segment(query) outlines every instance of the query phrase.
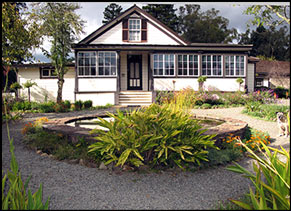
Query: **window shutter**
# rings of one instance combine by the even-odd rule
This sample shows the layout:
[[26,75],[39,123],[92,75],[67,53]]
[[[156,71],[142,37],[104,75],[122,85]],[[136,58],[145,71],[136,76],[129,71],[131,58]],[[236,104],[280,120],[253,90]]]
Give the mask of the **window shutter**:
[[142,23],[141,34],[141,40],[142,42],[146,42],[147,40],[147,20],[146,19],[142,19]]
[[126,20],[123,20],[122,25],[122,40],[124,41],[128,41],[128,19],[124,19]]

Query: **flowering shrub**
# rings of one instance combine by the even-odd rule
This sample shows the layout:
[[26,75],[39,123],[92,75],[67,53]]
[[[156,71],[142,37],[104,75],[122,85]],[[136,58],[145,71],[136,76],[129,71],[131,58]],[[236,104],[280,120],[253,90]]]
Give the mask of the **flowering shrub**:
[[[243,140],[242,141],[245,145],[254,151],[256,151],[260,149],[263,150],[263,146],[262,143],[264,143],[266,145],[270,144],[270,137],[268,134],[258,130],[253,129],[251,132],[250,136]],[[222,147],[225,148],[236,148],[240,149],[241,152],[245,152],[247,150],[246,149],[242,147],[241,143],[239,142],[240,138],[239,136],[234,136],[234,134],[229,134],[226,138],[222,140]]]
[[24,134],[31,133],[32,133],[36,130],[34,129],[41,128],[43,123],[46,122],[48,122],[48,118],[46,117],[42,117],[40,118],[39,118],[33,121],[35,122],[32,123],[30,122],[26,124],[25,125],[22,129],[21,133],[24,135]]
[[31,131],[34,127],[32,123],[30,122],[26,124],[25,125],[22,129],[21,132],[23,135]]

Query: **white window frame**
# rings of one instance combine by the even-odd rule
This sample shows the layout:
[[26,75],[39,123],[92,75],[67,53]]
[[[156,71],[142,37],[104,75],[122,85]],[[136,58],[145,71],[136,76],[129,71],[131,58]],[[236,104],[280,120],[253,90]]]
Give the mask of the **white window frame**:
[[[41,73],[39,74],[41,74],[41,78],[57,78],[57,72],[56,75],[52,75],[52,71],[55,71],[55,68],[51,67],[44,67],[40,69]],[[44,76],[43,74],[43,70],[48,70],[49,71],[49,75],[48,76]]]
[[[94,77],[98,76],[97,67],[97,58],[98,60],[97,53],[99,52],[95,51],[79,51],[77,55],[77,73],[78,77]],[[95,68],[96,74],[94,75],[90,74],[88,75],[80,75],[79,72],[80,74],[79,67],[80,69],[79,62],[79,53],[93,53],[97,54],[95,56]],[[93,56],[88,57],[90,58],[89,60],[89,64],[91,64],[91,59]],[[89,66],[89,72],[91,73],[91,66]],[[84,65],[80,67],[85,67],[85,65]],[[84,68],[84,72],[85,74],[85,70]],[[94,67],[93,65],[92,67]]]
[[[141,24],[141,19],[130,18],[128,21],[128,41],[131,42],[140,42],[141,40],[141,26],[142,22]],[[135,20],[139,22],[139,28],[137,29],[130,29],[130,24],[131,26],[130,22],[132,21]],[[130,32],[138,32],[139,34],[139,39],[131,40]]]
[[[246,75],[246,65],[247,67],[246,60],[246,56],[244,55],[228,55],[224,55],[224,59],[225,67],[226,67],[227,60],[226,57],[228,56],[229,58],[228,63],[229,61],[229,68],[230,66],[230,57],[233,56],[234,58],[234,73],[233,75],[229,74],[226,74],[226,68],[225,69],[225,77],[245,77]],[[237,56],[245,58],[244,59],[243,63],[244,65],[244,70],[243,68],[244,74],[240,74],[240,68],[239,70],[239,74],[236,74],[236,70],[237,66],[236,58]],[[241,61],[240,63],[242,63]],[[230,74],[230,71],[229,72]]]
[[[97,65],[96,73],[98,77],[117,77],[118,66],[117,64],[118,58],[118,54],[114,51],[98,51],[97,54],[96,67]],[[115,55],[115,75],[105,75],[105,73],[104,71],[104,75],[99,75],[99,54],[101,53],[114,53]],[[109,68],[111,69],[112,65],[110,64]],[[105,64],[105,58],[104,60],[104,64]],[[102,66],[104,67],[106,66]]]
[[[201,76],[214,77],[223,77],[223,70],[224,72],[223,63],[223,55],[219,54],[205,54],[201,55]],[[221,74],[217,75],[219,74],[214,75],[213,72],[213,56],[218,56],[216,57],[220,56],[221,60],[220,58],[221,68]],[[211,73],[210,75],[204,74],[203,74],[203,56],[205,56],[206,58],[206,64],[207,62],[207,58],[209,55],[210,57],[210,66],[211,64],[210,69]],[[207,74],[207,69],[206,72]]]
[[[117,77],[117,71],[118,65],[117,66],[118,57],[118,53],[117,55],[116,51],[79,51],[77,55],[77,76],[81,78],[82,77],[86,78],[95,77]],[[115,71],[115,75],[99,75],[99,53],[115,53],[116,58],[115,59],[115,66],[116,70]],[[80,69],[79,62],[79,53],[96,53],[95,60],[95,64],[96,74],[94,75],[80,75],[79,72],[79,67]],[[109,68],[111,69],[112,66],[110,64]],[[90,67],[90,74],[91,72],[91,66]],[[89,61],[91,65],[91,59]],[[86,66],[82,66],[80,67],[84,67]],[[88,57],[90,58],[92,57]],[[92,67],[94,67],[93,65]]]
[[[153,54],[152,59],[153,57],[153,76],[160,77],[158,76],[163,77],[171,77],[175,76],[176,62],[175,63],[176,59],[176,55],[174,54],[164,54],[160,53],[158,54]],[[159,55],[162,55],[163,57],[163,74],[161,75],[157,74],[159,75],[154,74],[154,61],[155,63],[154,56],[157,55],[159,58]],[[169,56],[173,55],[173,63],[174,65],[173,70],[173,74],[171,75],[165,75],[166,70],[165,65],[165,55],[169,55]],[[160,62],[159,59],[158,62]]]
[[[177,54],[177,72],[178,70],[177,75],[179,77],[187,77],[187,76],[191,77],[195,76],[199,76],[200,62],[200,55],[196,54]],[[179,56],[182,56],[182,62],[184,62],[183,57],[183,56],[187,56],[187,75],[181,74],[183,75],[179,75],[179,64],[178,66],[179,60]],[[192,56],[197,56],[197,60],[198,58],[197,62],[198,64],[197,75],[195,74],[191,75],[189,74],[190,70],[190,62],[189,57]],[[193,60],[193,64],[194,66],[194,61],[196,60]],[[193,70],[195,72],[194,70],[196,69],[194,67]]]

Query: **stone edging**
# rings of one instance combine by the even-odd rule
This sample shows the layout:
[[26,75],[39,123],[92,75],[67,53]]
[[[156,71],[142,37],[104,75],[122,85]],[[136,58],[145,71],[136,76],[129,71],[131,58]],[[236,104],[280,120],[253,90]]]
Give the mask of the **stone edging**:
[[[80,137],[84,138],[90,142],[96,141],[92,138],[95,136],[89,134],[90,129],[82,128],[80,127],[76,128],[65,124],[76,120],[89,119],[106,116],[108,111],[98,111],[93,115],[86,115],[74,117],[61,118],[56,120],[52,120],[43,124],[43,128],[48,131],[50,131],[63,134],[63,135],[68,137],[73,143],[77,143]],[[215,117],[211,116],[207,116],[192,114],[194,118],[206,119],[221,120],[226,121],[219,125],[212,127],[208,128],[208,130],[203,134],[207,135],[214,134],[218,135],[214,138],[218,143],[224,138],[230,134],[233,134],[233,136],[239,136],[243,138],[245,130],[248,125],[246,122],[239,120],[231,118]]]

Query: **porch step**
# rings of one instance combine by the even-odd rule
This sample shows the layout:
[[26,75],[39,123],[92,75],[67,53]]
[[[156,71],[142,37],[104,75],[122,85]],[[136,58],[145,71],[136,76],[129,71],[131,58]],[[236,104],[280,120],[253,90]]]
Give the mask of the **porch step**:
[[121,91],[119,95],[119,105],[150,105],[152,102],[152,92],[138,91]]

